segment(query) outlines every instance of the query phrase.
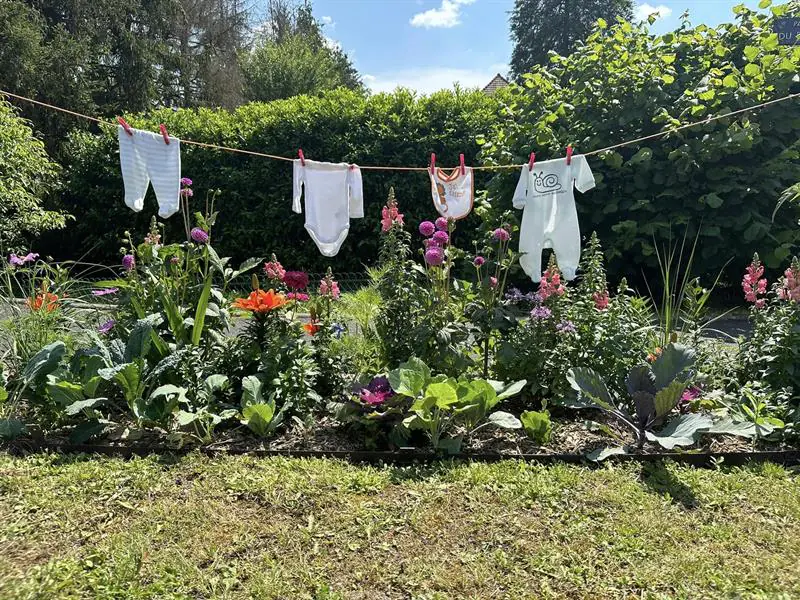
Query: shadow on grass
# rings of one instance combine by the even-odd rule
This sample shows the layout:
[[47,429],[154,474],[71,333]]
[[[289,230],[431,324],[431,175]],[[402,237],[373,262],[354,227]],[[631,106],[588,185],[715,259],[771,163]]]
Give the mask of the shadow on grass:
[[660,495],[668,495],[671,502],[675,505],[679,505],[688,510],[692,510],[699,507],[699,502],[692,489],[674,476],[666,467],[662,461],[643,464],[640,477],[643,484],[652,491]]

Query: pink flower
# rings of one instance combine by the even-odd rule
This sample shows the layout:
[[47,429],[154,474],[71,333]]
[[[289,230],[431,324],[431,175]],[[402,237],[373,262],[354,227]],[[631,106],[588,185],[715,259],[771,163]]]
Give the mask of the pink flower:
[[607,309],[609,305],[609,295],[607,291],[596,291],[592,296],[595,303],[595,307],[599,310],[602,311]]
[[270,261],[265,264],[263,269],[266,276],[273,281],[283,281],[286,272],[279,261],[273,255]]
[[309,300],[309,295],[305,293],[299,292],[290,292],[285,295],[288,300],[294,300],[300,302],[305,302]]
[[432,238],[438,245],[443,246],[447,245],[449,241],[449,235],[444,231],[439,230],[434,233]]
[[396,205],[396,202],[390,201],[387,205],[382,208],[382,220],[381,218],[382,230],[384,233],[389,231],[394,224],[403,225],[404,223],[404,215],[400,213]]
[[426,251],[424,255],[424,259],[427,264],[431,266],[437,266],[441,265],[444,261],[444,251],[440,248],[436,246],[430,246]]
[[473,261],[473,264],[477,267],[481,267],[485,262],[485,261],[484,257],[480,256],[476,256]]
[[489,280],[489,284],[492,289],[493,289],[497,288],[498,284],[498,280],[496,277],[492,276]]
[[327,277],[320,282],[319,291],[320,296],[329,296],[334,299],[338,299],[340,296],[340,290],[337,282],[333,280],[328,281]]
[[492,236],[496,241],[507,242],[510,238],[510,233],[506,229],[502,228],[498,228],[494,230]]
[[193,182],[190,178],[184,177],[180,179],[181,186],[187,186],[185,187],[191,186]]
[[308,287],[309,277],[307,273],[300,271],[286,271],[282,279],[283,283],[290,289],[295,290],[303,290]]
[[185,198],[189,198],[193,196],[193,190],[189,188],[182,188],[180,191],[180,195]]
[[790,266],[785,270],[781,285],[778,289],[778,297],[783,300],[795,302],[800,302],[800,262],[796,257]]
[[97,297],[115,294],[118,292],[118,288],[104,288],[102,289],[92,290],[92,295]]
[[557,267],[551,266],[543,273],[538,292],[542,301],[544,301],[551,296],[562,296],[565,292],[565,288],[560,280],[560,273]]
[[432,222],[428,221],[422,221],[419,226],[419,230],[420,234],[426,237],[432,236],[436,230],[435,226]]
[[757,309],[763,308],[765,304],[765,299],[760,297],[766,295],[767,285],[767,279],[762,277],[764,273],[764,268],[760,261],[756,252],[751,263],[747,268],[742,280],[742,287],[746,301],[754,304]]
[[209,240],[209,235],[206,231],[199,227],[196,227],[191,230],[190,235],[193,241],[199,244],[208,244]]
[[447,217],[440,217],[436,219],[435,224],[436,229],[443,232],[448,230],[448,225],[449,225]]

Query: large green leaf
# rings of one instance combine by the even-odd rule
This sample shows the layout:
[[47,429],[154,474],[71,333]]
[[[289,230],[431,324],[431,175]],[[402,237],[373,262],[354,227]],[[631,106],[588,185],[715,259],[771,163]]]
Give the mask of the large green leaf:
[[694,364],[695,355],[695,351],[691,348],[682,344],[670,343],[663,349],[661,354],[654,362],[651,367],[655,378],[655,387],[659,390],[665,387]]
[[251,257],[242,262],[236,270],[232,272],[230,278],[232,279],[251,270],[256,267],[264,260],[263,257]]
[[520,421],[527,435],[532,439],[538,443],[549,443],[552,431],[552,425],[549,412],[545,411],[523,411],[520,416]]
[[241,405],[243,408],[253,404],[260,404],[264,403],[262,395],[262,389],[263,385],[261,380],[255,376],[248,376],[243,378],[242,383],[242,392]]
[[97,419],[90,419],[80,423],[70,432],[69,441],[74,444],[83,444],[93,437],[101,434],[106,429],[106,423],[102,423]]
[[212,276],[210,272],[206,277],[202,291],[196,309],[192,331],[192,345],[197,346],[201,340],[208,306],[210,300],[210,296],[212,281]]
[[57,404],[63,408],[84,399],[83,386],[67,381],[59,381],[47,384],[47,395]]
[[677,446],[689,446],[695,443],[700,433],[708,429],[712,426],[713,422],[710,416],[698,413],[691,413],[676,416],[660,432],[646,432],[646,436],[649,441],[657,443],[667,449],[672,449]]
[[138,358],[144,358],[148,353],[152,340],[151,333],[163,320],[161,316],[157,314],[153,314],[138,320],[134,325],[132,329],[125,348],[124,361],[131,362]]
[[56,341],[46,346],[34,355],[23,370],[21,375],[24,383],[28,384],[49,374],[57,369],[66,352],[66,347],[64,343],[60,341]]
[[209,375],[204,381],[202,388],[202,395],[207,402],[211,400],[216,392],[223,390],[228,386],[229,380],[227,376],[219,374]]
[[437,449],[443,450],[450,455],[454,455],[459,453],[464,439],[460,436],[451,438],[441,438],[438,443]]
[[132,363],[126,363],[110,368],[102,369],[98,372],[99,376],[118,385],[122,390],[125,398],[131,408],[136,400],[139,399],[141,379],[141,363],[136,362]]
[[501,391],[497,391],[497,400],[500,401],[513,397],[521,393],[524,388],[527,384],[527,379],[523,379],[503,387]]
[[624,455],[628,449],[624,447],[602,447],[590,452],[586,455],[587,459],[594,462],[600,462],[610,457],[618,455]]
[[497,411],[488,416],[487,422],[497,427],[508,429],[521,429],[523,426],[520,420],[511,413],[501,411]]
[[26,428],[23,422],[17,419],[0,419],[0,440],[6,441],[10,441],[19,437],[26,432]]
[[567,379],[573,389],[583,394],[592,400],[598,407],[608,410],[614,409],[611,396],[606,385],[601,378],[599,374],[590,368],[584,367],[576,367],[569,370],[567,374]]
[[413,357],[406,362],[402,364],[396,369],[392,371],[388,374],[388,379],[393,390],[398,394],[416,398],[423,390],[426,384],[431,379],[431,374],[430,370],[425,363],[416,357]]
[[660,418],[666,415],[675,408],[679,402],[683,393],[686,388],[686,384],[678,380],[674,380],[665,387],[659,390],[655,396],[655,408],[656,418]]
[[264,437],[270,433],[272,429],[271,425],[275,414],[275,404],[271,402],[269,403],[263,403],[249,404],[242,410],[243,420],[242,422],[258,436]]
[[447,408],[459,402],[459,400],[456,389],[450,382],[444,382],[440,383],[431,383],[425,390],[425,398],[434,398],[436,406],[443,409]]
[[726,417],[708,429],[707,434],[726,435],[732,435],[752,439],[758,437],[763,437],[771,434],[777,428],[775,424],[765,421],[758,424],[751,421],[736,421],[729,417]]
[[78,400],[69,405],[64,409],[66,414],[69,416],[73,416],[77,415],[86,409],[92,408],[96,405],[107,400],[107,398],[91,398],[89,399]]
[[645,392],[651,394],[655,394],[655,377],[652,371],[648,365],[640,365],[633,368],[629,373],[625,380],[627,391],[631,396],[638,392]]

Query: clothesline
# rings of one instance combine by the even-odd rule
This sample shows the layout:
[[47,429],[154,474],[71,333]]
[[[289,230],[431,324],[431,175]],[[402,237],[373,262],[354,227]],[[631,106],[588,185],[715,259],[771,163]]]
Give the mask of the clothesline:
[[[698,121],[674,127],[664,131],[622,142],[588,152],[582,152],[583,156],[590,156],[627,146],[662,137],[686,129],[711,123],[717,120],[753,111],[788,100],[800,97],[800,93],[794,93],[783,97],[726,113],[709,117]],[[116,124],[108,121],[6,91],[0,89],[0,94],[100,124],[116,127]],[[248,155],[289,162],[293,162],[295,158],[282,156],[195,141],[180,139],[181,144],[185,144],[223,151]],[[371,166],[358,165],[363,170],[406,171],[428,171],[429,167]],[[475,170],[492,170],[515,169],[521,168],[523,164],[511,165],[488,165],[471,167]]]

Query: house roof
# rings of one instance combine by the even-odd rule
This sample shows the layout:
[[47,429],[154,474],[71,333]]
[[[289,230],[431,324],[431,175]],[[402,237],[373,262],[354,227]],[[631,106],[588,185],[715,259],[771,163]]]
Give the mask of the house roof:
[[509,85],[509,81],[502,76],[498,73],[482,90],[485,94],[489,95],[493,95],[497,90],[505,87]]

